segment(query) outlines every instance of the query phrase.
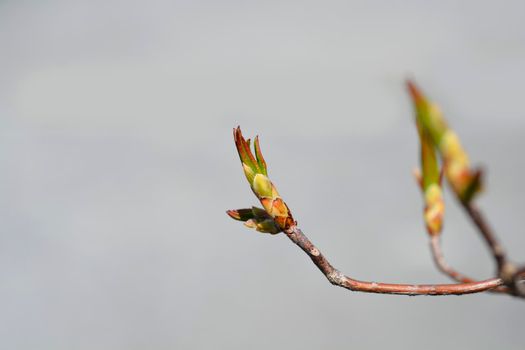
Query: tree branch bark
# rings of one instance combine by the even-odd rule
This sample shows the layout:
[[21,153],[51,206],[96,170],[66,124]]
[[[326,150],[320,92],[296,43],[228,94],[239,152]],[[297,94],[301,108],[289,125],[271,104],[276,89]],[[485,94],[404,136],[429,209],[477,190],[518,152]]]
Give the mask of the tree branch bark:
[[502,271],[507,261],[505,251],[485,219],[482,213],[473,203],[469,203],[461,202],[463,207],[475,225],[478,229],[489,248],[493,256],[497,266],[497,271],[499,275]]
[[510,295],[525,298],[525,289],[523,286],[522,277],[520,277],[522,274],[515,265],[508,260],[504,248],[499,242],[482,213],[473,203],[467,203],[460,201],[462,205],[487,244],[497,266],[497,274],[504,282],[506,292]]
[[297,226],[291,226],[285,233],[289,239],[302,249],[325,276],[333,285],[339,286],[353,291],[386,294],[409,295],[430,295],[434,296],[441,295],[459,295],[483,292],[503,285],[503,281],[499,278],[494,278],[482,281],[456,284],[425,284],[421,285],[413,284],[395,284],[359,281],[346,276],[338,270],[333,267],[320,251],[302,232]]

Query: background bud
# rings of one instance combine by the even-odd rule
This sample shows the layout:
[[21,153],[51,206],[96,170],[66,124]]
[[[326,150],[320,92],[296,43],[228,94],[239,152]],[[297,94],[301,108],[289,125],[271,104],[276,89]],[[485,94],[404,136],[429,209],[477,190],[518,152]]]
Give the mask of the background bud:
[[446,177],[457,197],[463,202],[469,202],[475,195],[481,191],[481,172],[470,167],[468,156],[461,145],[460,140],[453,130],[449,128],[439,108],[428,100],[416,86],[413,82],[408,81],[407,85],[414,104],[415,110],[416,122],[423,133],[428,135],[433,147],[438,150],[442,159]]

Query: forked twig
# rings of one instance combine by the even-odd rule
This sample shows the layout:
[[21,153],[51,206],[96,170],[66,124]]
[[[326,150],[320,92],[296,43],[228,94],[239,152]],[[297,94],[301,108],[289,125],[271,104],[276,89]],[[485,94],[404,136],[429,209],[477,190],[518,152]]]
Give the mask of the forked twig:
[[[477,281],[459,272],[453,268],[448,265],[444,257],[442,250],[439,236],[431,236],[430,239],[430,245],[433,259],[437,267],[440,271],[454,280],[461,283],[472,283]],[[507,295],[510,291],[508,287],[502,286],[489,290],[491,291],[489,292],[507,293]]]

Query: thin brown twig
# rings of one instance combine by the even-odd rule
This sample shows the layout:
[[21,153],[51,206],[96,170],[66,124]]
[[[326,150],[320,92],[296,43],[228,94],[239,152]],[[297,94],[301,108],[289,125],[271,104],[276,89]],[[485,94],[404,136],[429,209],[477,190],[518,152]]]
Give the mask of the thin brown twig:
[[450,277],[454,280],[458,282],[465,283],[470,283],[475,281],[475,280],[457,271],[448,265],[446,261],[442,252],[440,241],[440,237],[436,235],[430,238],[430,243],[432,255],[434,261],[439,270]]
[[[463,283],[470,283],[477,281],[459,272],[450,266],[449,266],[444,257],[442,250],[439,236],[435,235],[430,238],[430,245],[433,259],[438,269],[446,275],[458,282]],[[509,293],[510,289],[504,286],[500,286],[489,291],[491,292],[504,293]]]
[[499,242],[482,213],[473,203],[469,203],[461,202],[464,208],[478,229],[488,246],[496,262],[498,275],[504,282],[508,294],[518,297],[525,298],[525,288],[522,281],[525,271],[525,267],[520,270],[517,269],[514,264],[508,261],[504,248]]
[[501,274],[507,262],[505,251],[493,232],[482,213],[474,204],[470,202],[468,203],[461,201],[462,206],[466,211],[469,216],[478,229],[488,246],[496,262],[498,274]]
[[502,285],[503,281],[499,278],[494,278],[482,281],[468,283],[450,284],[421,285],[413,284],[395,284],[359,281],[346,276],[338,270],[334,268],[318,249],[302,232],[297,226],[293,226],[285,232],[288,238],[298,246],[310,257],[313,262],[332,284],[354,291],[373,293],[407,295],[459,295],[475,293],[487,291]]

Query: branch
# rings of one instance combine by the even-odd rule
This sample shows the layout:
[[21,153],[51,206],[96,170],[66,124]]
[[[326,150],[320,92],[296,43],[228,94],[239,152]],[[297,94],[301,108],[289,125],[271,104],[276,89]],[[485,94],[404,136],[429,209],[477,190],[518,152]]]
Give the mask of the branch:
[[[431,284],[425,285],[403,284],[395,284],[361,281],[350,278],[334,268],[309,239],[302,232],[298,227],[289,208],[279,194],[275,186],[268,177],[267,166],[260,150],[258,136],[254,141],[254,153],[252,153],[250,139],[245,139],[239,127],[234,130],[234,139],[244,172],[253,192],[259,200],[263,208],[252,207],[244,209],[228,210],[227,214],[233,219],[245,222],[245,225],[263,233],[276,234],[283,232],[310,257],[313,262],[332,284],[354,291],[385,294],[408,295],[461,295],[508,288],[510,295],[521,295],[523,271],[506,262],[504,252],[478,210],[469,202],[479,188],[479,172],[471,174],[469,169],[465,168],[466,163],[466,156],[462,158],[462,154],[454,134],[449,134],[448,141],[449,148],[448,152],[452,155],[458,156],[465,162],[459,162],[460,178],[452,170],[453,179],[456,183],[455,192],[460,194],[460,200],[491,248],[500,268],[499,277],[480,281],[474,281],[452,269],[445,263],[438,240],[434,241],[433,249],[435,260],[439,267],[445,272],[462,282],[457,284]],[[429,233],[437,234],[440,230],[440,222],[443,210],[442,205],[435,208],[430,206],[425,218],[431,229]],[[432,185],[426,187],[425,199],[430,201],[440,199],[440,188]],[[460,187],[464,185],[465,174],[469,181],[465,190]]]
[[313,262],[332,284],[354,291],[385,294],[410,295],[459,295],[483,292],[503,285],[503,281],[499,278],[494,278],[482,281],[476,282],[453,284],[419,285],[407,284],[394,284],[359,281],[346,276],[332,266],[329,262],[315,246],[302,232],[296,225],[285,231],[288,238],[298,246],[310,257]]
[[498,274],[501,274],[504,268],[507,261],[504,249],[497,239],[495,235],[485,219],[482,213],[472,202],[468,202],[460,201],[463,207],[479,231],[489,248],[497,264]]

